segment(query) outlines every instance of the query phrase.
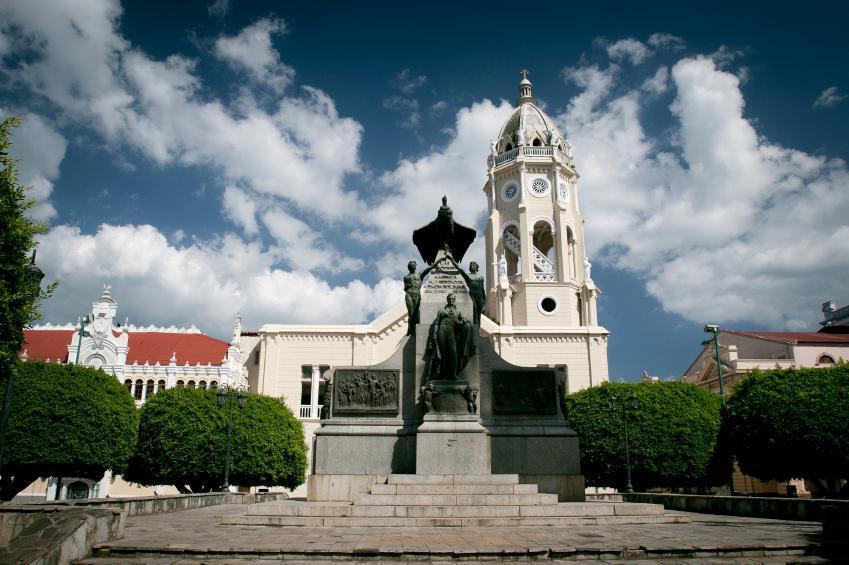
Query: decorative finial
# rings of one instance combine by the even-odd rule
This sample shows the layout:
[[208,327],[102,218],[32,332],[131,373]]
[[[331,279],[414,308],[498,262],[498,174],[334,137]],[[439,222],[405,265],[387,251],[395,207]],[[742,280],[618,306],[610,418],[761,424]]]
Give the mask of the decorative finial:
[[527,77],[529,73],[527,69],[522,69],[521,74],[523,78],[518,87],[520,93],[520,97],[517,102],[517,106],[520,106],[525,103],[530,102],[534,104],[535,100],[532,96],[532,85]]

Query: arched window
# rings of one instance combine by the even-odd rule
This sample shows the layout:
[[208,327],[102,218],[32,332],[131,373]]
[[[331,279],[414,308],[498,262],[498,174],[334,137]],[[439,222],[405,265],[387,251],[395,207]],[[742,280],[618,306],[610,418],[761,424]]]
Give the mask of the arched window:
[[157,392],[164,390],[165,390],[166,386],[166,381],[164,380],[159,380],[157,384]]
[[535,138],[532,144],[534,146],[542,146],[542,143],[540,139],[539,138]]
[[176,387],[179,388],[184,388],[185,386],[185,384],[183,380],[178,380],[176,383]]
[[535,257],[534,264],[535,276],[537,280],[555,281],[556,277],[556,262],[553,232],[551,224],[545,220],[539,220],[534,224],[533,233],[533,245],[543,257]]
[[512,143],[508,143],[505,148],[505,151],[510,151],[514,148],[513,147]]
[[520,249],[520,245],[521,237],[517,226],[510,224],[504,229],[504,233],[502,237],[504,244],[504,253],[507,264],[508,277],[512,278],[517,275],[521,274]]
[[146,384],[146,390],[145,392],[146,398],[151,396],[154,394],[155,390],[155,384],[154,380],[150,379],[149,379]]
[[827,354],[821,354],[818,359],[817,362],[818,365],[831,365],[835,364],[835,360],[831,355]]
[[143,380],[139,379],[135,381],[134,393],[133,395],[136,400],[141,400],[142,398],[144,384]]
[[124,384],[131,395],[133,394],[133,384],[131,379],[125,379]]
[[209,387],[212,389],[217,389],[218,387],[218,382],[216,381],[211,381]]
[[207,384],[206,381],[202,380],[198,382],[198,388],[204,390],[207,388]]
[[195,381],[193,380],[189,380],[187,384],[187,388],[194,389],[195,387]]

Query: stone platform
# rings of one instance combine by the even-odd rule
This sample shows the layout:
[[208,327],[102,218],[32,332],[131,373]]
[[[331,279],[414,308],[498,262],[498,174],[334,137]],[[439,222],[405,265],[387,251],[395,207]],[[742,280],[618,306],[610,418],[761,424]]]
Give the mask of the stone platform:
[[352,503],[294,502],[250,505],[245,515],[226,518],[222,523],[226,525],[334,527],[494,527],[517,526],[564,526],[606,524],[636,524],[686,522],[690,518],[665,513],[662,505],[615,502],[559,503],[557,495],[540,493],[536,484],[520,484],[518,474],[482,475],[390,475],[385,482],[372,484],[367,493],[356,495]]
[[222,525],[222,521],[245,513],[247,505],[222,505],[195,510],[128,518],[124,538],[97,545],[93,557],[78,562],[88,565],[146,564],[150,565],[306,563],[362,563],[366,561],[397,564],[416,562],[423,563],[526,563],[537,560],[552,563],[593,560],[644,565],[662,563],[712,564],[752,564],[827,563],[829,554],[822,545],[821,524],[815,523],[671,512],[688,520],[681,523],[585,525],[566,527],[458,527],[454,528],[326,527],[267,527]]

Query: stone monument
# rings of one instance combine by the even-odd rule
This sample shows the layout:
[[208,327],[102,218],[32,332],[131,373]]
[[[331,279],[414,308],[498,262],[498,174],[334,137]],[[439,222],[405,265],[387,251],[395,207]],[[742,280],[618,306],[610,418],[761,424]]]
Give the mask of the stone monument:
[[315,434],[313,449],[313,474],[310,478],[308,498],[313,501],[349,500],[392,474],[445,475],[517,474],[521,482],[537,484],[542,492],[556,493],[560,500],[583,500],[583,480],[579,468],[578,439],[565,420],[559,398],[565,391],[554,369],[517,367],[501,360],[480,328],[486,286],[474,262],[466,273],[459,264],[475,237],[475,231],[456,222],[444,196],[435,220],[413,232],[413,241],[428,266],[418,275],[416,262],[410,261],[404,283],[409,322],[408,334],[388,361],[369,367],[337,367],[333,372],[325,420]]

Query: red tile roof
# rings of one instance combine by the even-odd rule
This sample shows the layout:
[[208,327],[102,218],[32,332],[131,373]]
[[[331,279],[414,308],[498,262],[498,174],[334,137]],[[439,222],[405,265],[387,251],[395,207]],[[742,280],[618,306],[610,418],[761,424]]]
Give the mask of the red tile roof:
[[129,332],[129,350],[127,358],[127,365],[137,362],[142,365],[147,361],[154,365],[157,361],[162,365],[168,365],[172,354],[176,352],[177,365],[183,365],[187,362],[192,365],[197,363],[204,364],[220,365],[227,352],[229,346],[227,342],[201,334],[172,333],[158,332]]
[[[168,365],[172,354],[176,353],[177,364],[183,365],[187,362],[192,365],[199,364],[220,365],[227,352],[229,346],[227,342],[198,333],[148,332],[134,332],[129,333],[127,364],[148,362],[154,365],[157,361],[162,365]],[[32,329],[25,331],[25,342],[23,348],[27,350],[28,358],[32,360],[40,360],[67,361],[68,347],[71,343],[74,330]]]
[[849,334],[833,334],[817,332],[731,332],[733,333],[753,337],[777,340],[795,344],[798,343],[818,343],[849,344]]
[[47,360],[67,362],[68,353],[68,347],[71,343],[72,337],[74,330],[60,330],[33,329],[29,330],[24,330],[24,344],[22,349],[26,349],[29,360]]

